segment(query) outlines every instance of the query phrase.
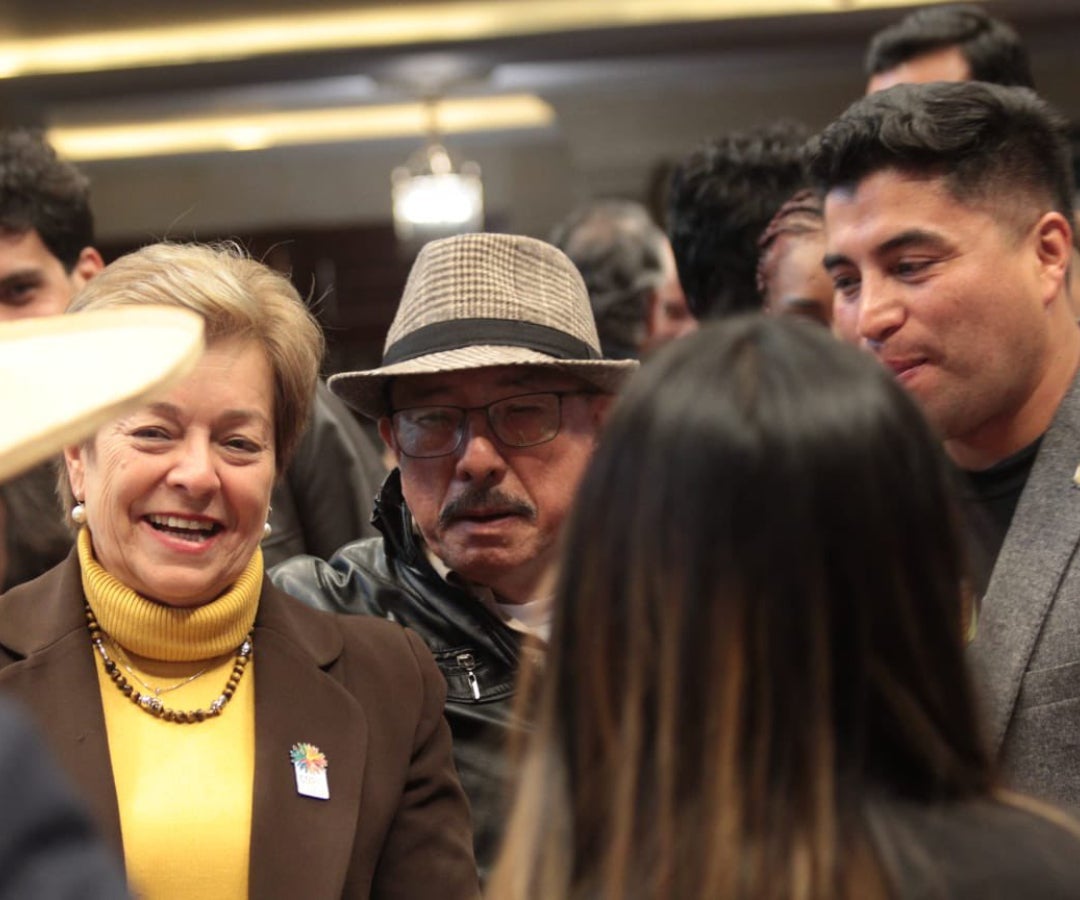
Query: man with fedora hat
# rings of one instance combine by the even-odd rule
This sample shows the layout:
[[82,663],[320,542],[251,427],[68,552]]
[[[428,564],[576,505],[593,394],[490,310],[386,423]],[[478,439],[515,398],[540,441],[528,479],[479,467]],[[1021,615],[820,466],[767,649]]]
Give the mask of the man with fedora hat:
[[356,410],[378,420],[379,431],[397,464],[377,498],[374,521],[383,536],[346,544],[328,561],[298,556],[270,572],[279,587],[313,605],[329,610],[385,616],[416,630],[429,644],[448,683],[447,714],[454,737],[455,759],[473,811],[477,859],[483,871],[492,860],[500,838],[504,797],[504,747],[511,724],[511,698],[521,652],[544,648],[563,525],[613,395],[637,362],[603,360],[585,286],[573,263],[556,247],[527,237],[494,234],[466,234],[432,242],[423,247],[411,271],[377,369],[333,376],[330,388]]

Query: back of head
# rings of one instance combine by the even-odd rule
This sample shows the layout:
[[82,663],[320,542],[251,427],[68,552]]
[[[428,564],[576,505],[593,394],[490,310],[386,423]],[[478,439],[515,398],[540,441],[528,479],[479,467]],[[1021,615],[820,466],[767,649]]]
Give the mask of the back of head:
[[689,336],[663,351],[627,386],[580,492],[569,532],[537,739],[527,760],[509,848],[530,818],[544,823],[532,836],[541,847],[516,859],[524,884],[546,870],[595,892],[561,892],[557,877],[542,891],[514,896],[654,896],[871,897],[874,877],[857,866],[861,804],[875,791],[923,801],[986,792],[992,776],[976,728],[962,650],[961,569],[938,444],[911,400],[882,368],[811,324],[761,317],[740,317]]
[[309,416],[323,350],[322,331],[287,278],[246,255],[238,246],[158,243],[120,257],[87,283],[74,299],[69,312],[133,305],[151,304],[187,308],[204,318],[207,345],[224,338],[249,338],[260,342],[270,363],[275,382],[275,448],[279,473],[287,466]]
[[70,271],[84,248],[93,245],[93,221],[89,203],[89,182],[75,167],[60,160],[40,132],[22,129],[0,132],[0,232],[20,234],[35,230],[48,250]]
[[698,320],[761,308],[756,285],[757,240],[781,204],[807,183],[804,150],[807,133],[801,126],[790,122],[780,122],[752,131],[732,133],[702,146],[679,164],[673,175],[668,196],[668,229],[680,280],[692,312]]
[[977,82],[903,84],[860,98],[819,135],[812,149],[811,171],[826,190],[853,187],[870,174],[892,168],[909,175],[941,178],[958,201],[974,204],[991,202],[1028,217],[1029,207],[1060,212],[1069,222],[1073,221],[1073,186],[1066,120],[1032,91]]
[[877,33],[872,39],[867,52],[865,67],[867,76],[880,74],[920,56],[949,47],[957,47],[967,62],[972,79],[1008,86],[1034,87],[1028,56],[1018,35],[1008,24],[989,15],[977,6],[964,4],[926,7],[913,12],[898,22]]
[[576,210],[553,230],[550,240],[572,260],[585,281],[604,357],[616,359],[638,358],[645,335],[649,294],[663,282],[666,235],[655,225],[644,206],[629,201],[607,200],[588,204]]

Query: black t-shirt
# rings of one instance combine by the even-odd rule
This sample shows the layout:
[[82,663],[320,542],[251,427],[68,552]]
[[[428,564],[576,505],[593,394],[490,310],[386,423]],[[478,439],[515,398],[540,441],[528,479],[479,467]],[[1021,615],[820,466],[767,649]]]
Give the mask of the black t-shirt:
[[1041,438],[991,468],[980,471],[957,470],[960,505],[968,560],[976,596],[980,598],[984,596],[996,561],[1040,446]]

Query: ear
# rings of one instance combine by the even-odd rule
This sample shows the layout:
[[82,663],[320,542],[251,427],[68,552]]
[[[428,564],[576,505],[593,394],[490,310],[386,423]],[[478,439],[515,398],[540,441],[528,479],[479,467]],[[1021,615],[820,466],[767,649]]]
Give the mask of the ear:
[[603,430],[615,399],[615,395],[609,394],[598,394],[590,398],[592,420],[598,433]]
[[388,417],[381,417],[378,421],[378,428],[379,434],[387,449],[388,453],[392,456],[394,464],[397,465],[400,461],[400,452],[396,444],[390,418]]
[[101,271],[104,267],[103,259],[96,248],[87,246],[82,249],[71,273],[71,278],[76,290],[81,289],[87,282]]
[[63,454],[68,476],[69,484],[76,500],[82,502],[85,498],[85,459],[88,452],[88,445],[73,445],[64,449]]
[[1072,229],[1067,219],[1055,210],[1044,214],[1035,225],[1033,230],[1035,249],[1037,255],[1040,280],[1045,284],[1043,304],[1047,305],[1066,290],[1066,274],[1072,259],[1073,249]]

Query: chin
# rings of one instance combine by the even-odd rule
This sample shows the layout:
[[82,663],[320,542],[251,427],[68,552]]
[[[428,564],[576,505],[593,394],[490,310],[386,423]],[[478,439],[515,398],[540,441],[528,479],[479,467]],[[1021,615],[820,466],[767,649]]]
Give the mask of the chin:
[[500,579],[507,571],[520,566],[522,562],[516,553],[485,552],[461,554],[454,561],[444,560],[449,568],[468,581],[487,586]]
[[147,597],[162,605],[177,608],[194,608],[211,602],[225,592],[229,586],[220,587],[204,584],[194,585],[186,585],[173,581],[166,585],[162,585],[160,590],[139,590]]
[[153,599],[161,605],[179,609],[185,609],[196,608],[205,605],[215,599],[217,595],[207,597],[202,595],[192,596],[173,596],[155,596]]

